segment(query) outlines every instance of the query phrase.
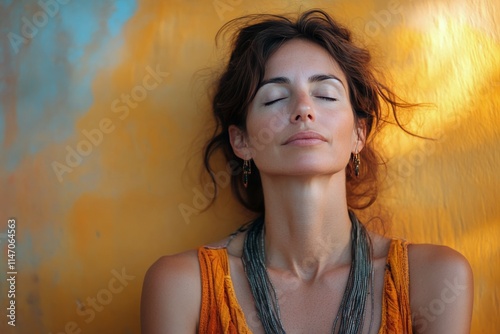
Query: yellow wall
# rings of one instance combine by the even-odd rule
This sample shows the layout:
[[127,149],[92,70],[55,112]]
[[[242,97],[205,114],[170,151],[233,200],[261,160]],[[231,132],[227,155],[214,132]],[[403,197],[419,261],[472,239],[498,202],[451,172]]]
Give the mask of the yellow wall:
[[[500,253],[500,177],[497,169],[500,164],[500,120],[497,114],[500,107],[500,7],[496,0],[467,0],[289,1],[240,0],[170,1],[139,0],[127,19],[105,43],[98,39],[100,29],[107,30],[99,16],[109,12],[80,2],[61,4],[53,19],[15,53],[7,41],[3,46],[3,83],[0,92],[3,121],[0,176],[0,233],[7,233],[7,218],[17,218],[17,260],[16,329],[5,323],[6,285],[0,285],[2,312],[0,324],[1,333],[71,333],[77,327],[84,333],[138,333],[140,292],[144,273],[150,264],[161,255],[182,251],[223,237],[249,216],[229,197],[229,187],[224,183],[222,199],[208,211],[183,218],[179,208],[201,207],[204,182],[199,183],[200,149],[207,132],[208,111],[204,88],[223,51],[214,47],[214,37],[218,29],[231,18],[254,12],[291,12],[312,7],[326,8],[337,18],[353,28],[361,41],[373,48],[375,61],[387,72],[398,92],[413,101],[434,103],[434,107],[419,111],[413,118],[414,131],[438,140],[424,141],[389,131],[382,141],[390,158],[388,184],[379,199],[392,217],[392,233],[414,241],[446,244],[462,252],[471,262],[475,277],[475,302],[472,333],[495,333],[500,325]],[[77,50],[82,58],[76,63],[57,58],[76,52],[70,38],[56,29],[66,16],[92,7],[97,31],[86,45]],[[53,104],[34,106],[33,112],[20,108],[61,72],[68,78],[51,97]],[[3,32],[18,31],[23,25],[13,15],[30,17],[39,10],[35,5],[19,7],[12,3],[2,13]],[[67,147],[90,152],[68,172],[56,172],[54,162],[67,164]],[[72,93],[88,76],[92,72],[82,107],[67,108],[63,101],[82,99],[82,95]],[[4,234],[0,240],[2,255],[0,278],[6,280],[7,239]],[[83,130],[99,129],[103,136],[87,149]],[[49,58],[41,45],[48,41],[67,53]],[[38,79],[34,67],[56,66],[53,74]],[[139,96],[137,103],[119,102],[124,94]],[[43,110],[43,116],[32,122],[37,109]],[[33,80],[24,81],[24,70]],[[128,276],[116,279],[123,272]]]

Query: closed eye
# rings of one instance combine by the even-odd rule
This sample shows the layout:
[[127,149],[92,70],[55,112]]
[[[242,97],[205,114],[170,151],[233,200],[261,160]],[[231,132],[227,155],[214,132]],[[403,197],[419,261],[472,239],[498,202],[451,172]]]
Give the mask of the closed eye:
[[269,106],[279,101],[286,99],[286,97],[281,98],[277,99],[264,103],[264,106]]
[[337,100],[339,99],[330,97],[322,96],[316,96],[317,98],[328,101],[339,101]]

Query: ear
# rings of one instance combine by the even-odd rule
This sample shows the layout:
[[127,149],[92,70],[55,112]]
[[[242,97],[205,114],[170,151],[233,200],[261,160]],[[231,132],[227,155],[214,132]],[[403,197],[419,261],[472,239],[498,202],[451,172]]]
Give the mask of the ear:
[[230,125],[228,129],[229,137],[232,148],[235,155],[244,160],[251,160],[251,155],[247,139],[246,134],[243,130],[238,127],[234,125]]
[[353,130],[353,145],[351,151],[354,155],[358,153],[364,148],[366,141],[366,125],[365,120],[359,119],[355,122],[355,126]]

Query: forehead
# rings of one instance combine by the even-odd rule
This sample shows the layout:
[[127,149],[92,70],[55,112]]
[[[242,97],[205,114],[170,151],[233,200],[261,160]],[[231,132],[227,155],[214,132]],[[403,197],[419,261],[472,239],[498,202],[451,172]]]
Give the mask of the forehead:
[[346,84],[346,77],[336,60],[321,46],[313,42],[303,39],[293,39],[286,42],[270,56],[266,64],[264,80],[278,76],[283,76],[292,77],[302,73],[306,75],[317,74],[329,74],[337,76]]

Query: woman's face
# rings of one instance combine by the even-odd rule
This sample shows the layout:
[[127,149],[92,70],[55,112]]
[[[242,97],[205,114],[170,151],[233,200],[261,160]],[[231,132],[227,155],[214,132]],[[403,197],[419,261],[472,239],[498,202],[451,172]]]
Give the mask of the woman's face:
[[356,129],[345,76],[335,60],[320,46],[307,40],[293,39],[282,46],[270,57],[266,65],[264,79],[254,99],[249,107],[246,123],[246,132],[234,126],[230,127],[231,142],[236,155],[244,159],[253,159],[262,176],[266,175],[303,175],[343,173],[352,152],[360,151],[363,145],[363,131]]

